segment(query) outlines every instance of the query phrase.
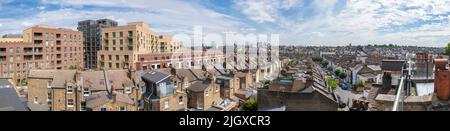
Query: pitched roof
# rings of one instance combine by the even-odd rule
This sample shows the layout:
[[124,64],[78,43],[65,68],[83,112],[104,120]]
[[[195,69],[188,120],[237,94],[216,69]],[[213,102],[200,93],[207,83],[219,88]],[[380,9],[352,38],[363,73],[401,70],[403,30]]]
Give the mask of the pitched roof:
[[[107,103],[115,101],[114,100],[113,96],[112,96],[106,91],[100,91],[102,92],[98,92],[91,95],[86,98],[86,107],[89,108],[93,108],[98,107]],[[122,93],[113,91],[115,95],[116,99],[116,102],[127,104],[133,104],[133,101],[126,95]]]
[[24,104],[20,99],[17,94],[12,84],[5,79],[0,79],[0,111],[26,111],[26,108]]
[[[104,72],[102,71],[82,71],[80,75],[83,79],[83,85],[88,88],[92,90],[101,90],[99,91],[107,90]],[[109,82],[116,88],[114,89],[123,89],[125,85],[126,86],[132,86],[133,82],[129,76],[128,78],[128,71],[124,70],[108,70],[107,73]]]
[[153,71],[145,73],[142,77],[143,79],[149,81],[153,83],[158,83],[164,80],[169,78],[171,75],[157,71]]
[[72,80],[73,81],[75,76],[76,70],[56,70],[58,71],[54,71],[53,81],[52,82],[51,86],[54,87],[65,87],[65,83]]
[[381,69],[383,70],[390,71],[401,71],[403,69],[404,63],[407,61],[401,60],[383,60],[381,65]]
[[366,66],[374,71],[380,71],[381,69],[382,68],[378,65],[368,65]]
[[195,81],[191,84],[193,85],[190,85],[188,89],[195,92],[199,92],[203,91],[208,88],[211,83],[211,81],[206,80],[204,81]]

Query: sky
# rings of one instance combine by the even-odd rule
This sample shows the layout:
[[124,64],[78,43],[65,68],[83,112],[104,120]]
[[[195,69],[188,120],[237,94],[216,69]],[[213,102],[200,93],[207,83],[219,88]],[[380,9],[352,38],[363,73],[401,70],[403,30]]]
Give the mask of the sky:
[[0,0],[0,34],[21,33],[23,29],[34,25],[41,24],[66,28],[76,29],[78,20],[109,18],[118,21],[122,26],[128,22],[143,21],[149,24],[151,29],[162,34],[192,33],[194,26],[203,26],[205,34],[212,33],[237,32],[243,34],[280,34],[280,45],[298,45],[302,46],[317,45],[329,46],[344,45],[390,44],[420,46],[428,46],[441,47],[450,42],[450,0]]

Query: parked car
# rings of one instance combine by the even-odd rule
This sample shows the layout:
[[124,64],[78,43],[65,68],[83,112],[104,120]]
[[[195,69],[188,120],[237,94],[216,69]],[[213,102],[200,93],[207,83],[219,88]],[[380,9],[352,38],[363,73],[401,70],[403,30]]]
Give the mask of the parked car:
[[350,86],[348,85],[350,84],[344,83],[340,83],[340,86],[342,90],[348,90]]

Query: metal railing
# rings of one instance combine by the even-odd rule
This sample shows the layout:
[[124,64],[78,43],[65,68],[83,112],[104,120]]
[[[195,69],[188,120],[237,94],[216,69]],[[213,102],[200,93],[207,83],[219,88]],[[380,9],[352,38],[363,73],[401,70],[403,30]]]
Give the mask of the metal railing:
[[402,111],[403,107],[404,95],[404,91],[403,86],[404,88],[404,83],[405,77],[402,77],[400,82],[399,85],[397,93],[395,99],[393,107],[393,110],[391,111]]

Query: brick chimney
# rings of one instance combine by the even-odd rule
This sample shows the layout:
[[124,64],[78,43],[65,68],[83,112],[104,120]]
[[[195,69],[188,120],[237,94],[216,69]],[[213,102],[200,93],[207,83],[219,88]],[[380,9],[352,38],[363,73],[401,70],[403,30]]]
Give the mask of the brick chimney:
[[448,65],[448,60],[446,59],[435,59],[434,62],[436,70],[435,73],[435,86],[436,96],[441,100],[448,100],[450,96],[450,70],[445,67]]
[[114,101],[112,102],[116,102],[117,98],[116,95],[118,95],[114,92],[115,90],[115,89],[114,85],[111,85],[111,91],[109,95],[110,95],[112,100]]
[[392,86],[392,77],[391,72],[384,72],[383,75],[382,82],[383,82],[382,84],[383,88],[391,88]]

